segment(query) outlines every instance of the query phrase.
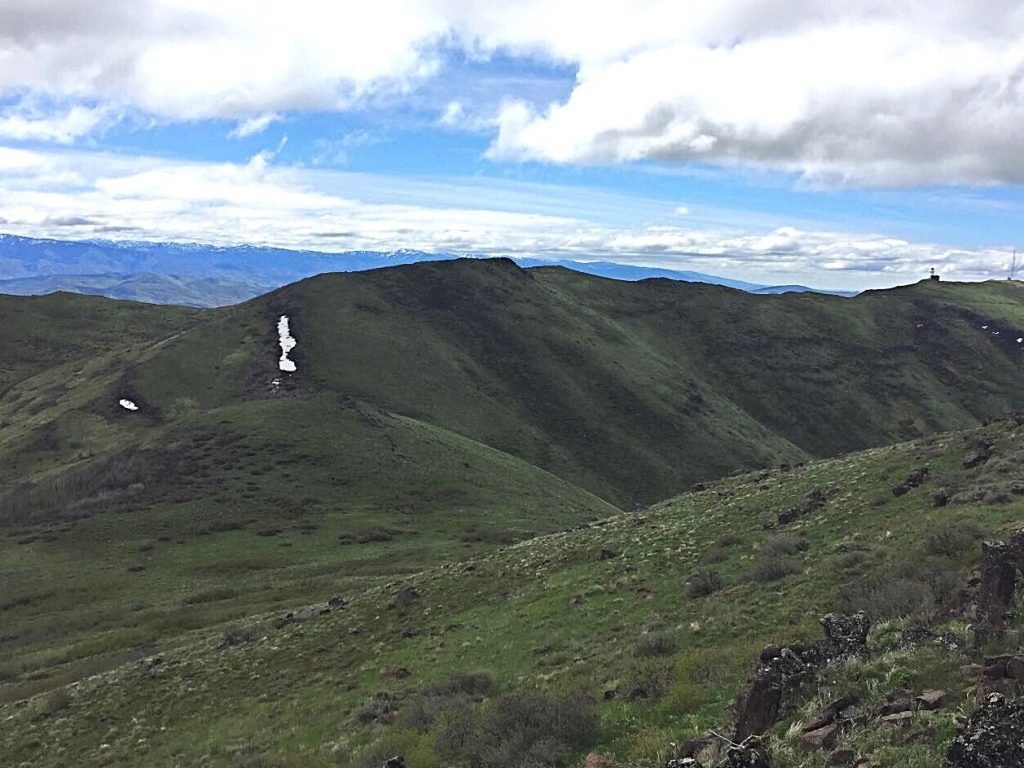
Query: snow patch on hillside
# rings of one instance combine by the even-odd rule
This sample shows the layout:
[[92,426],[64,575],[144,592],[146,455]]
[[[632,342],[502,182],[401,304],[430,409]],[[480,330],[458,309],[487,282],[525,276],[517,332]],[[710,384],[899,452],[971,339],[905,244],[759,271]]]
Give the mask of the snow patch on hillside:
[[282,315],[279,319],[277,327],[279,336],[279,342],[282,352],[279,361],[279,366],[280,370],[291,373],[297,370],[295,363],[289,357],[289,352],[295,347],[297,343],[290,333],[289,319],[287,315]]

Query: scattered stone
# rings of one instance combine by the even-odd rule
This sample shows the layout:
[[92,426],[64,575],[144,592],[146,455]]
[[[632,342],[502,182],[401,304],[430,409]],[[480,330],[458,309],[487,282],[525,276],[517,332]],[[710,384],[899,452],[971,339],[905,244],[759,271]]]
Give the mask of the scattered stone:
[[946,757],[954,768],[1009,768],[1024,765],[1024,700],[1009,701],[999,693],[989,695],[986,702],[971,715],[961,733],[954,740]]
[[931,711],[941,707],[945,696],[945,692],[940,690],[926,690],[915,698],[915,702],[919,709]]
[[823,727],[804,733],[801,737],[801,743],[805,748],[814,750],[823,749],[829,749],[834,746],[840,727],[838,723],[832,723]]
[[333,609],[341,608],[345,606],[345,602],[343,598],[339,596],[332,596],[328,601],[327,606]]
[[841,717],[843,712],[853,706],[857,701],[857,697],[852,694],[846,694],[838,699],[837,699],[821,710],[804,725],[802,729],[803,732],[809,732],[817,730],[836,721]]
[[948,488],[942,488],[932,496],[932,507],[943,507],[947,506],[952,496],[952,490]]
[[398,756],[387,759],[383,764],[381,768],[406,768],[405,762],[403,757]]
[[902,725],[907,723],[913,719],[914,715],[912,711],[903,711],[885,715],[880,718],[880,722],[890,725]]
[[884,717],[889,715],[911,711],[914,705],[913,694],[911,690],[904,688],[899,688],[889,692],[886,696],[886,702],[879,707],[878,714]]
[[585,759],[584,768],[611,768],[613,761],[609,758],[596,752],[590,752]]
[[853,748],[847,747],[838,747],[830,752],[827,758],[827,764],[831,766],[852,766],[855,762],[857,758],[857,753]]
[[913,625],[902,630],[900,640],[900,647],[911,647],[916,646],[933,639],[937,635],[929,628],[922,625]]
[[691,757],[684,758],[674,758],[665,763],[664,768],[703,768],[703,764],[696,759]]
[[865,612],[861,611],[851,616],[834,613],[827,614],[820,621],[825,631],[829,644],[829,659],[844,659],[865,654],[867,650],[867,639],[871,625],[871,621]]
[[419,593],[414,587],[407,586],[399,589],[388,604],[387,609],[393,609],[397,608],[400,611],[404,611],[411,607],[419,598]]
[[918,487],[924,483],[929,474],[929,467],[921,467],[910,473],[904,481],[892,489],[893,496],[899,497]]
[[603,548],[600,553],[600,560],[604,561],[614,559],[618,557],[618,553],[611,549]]

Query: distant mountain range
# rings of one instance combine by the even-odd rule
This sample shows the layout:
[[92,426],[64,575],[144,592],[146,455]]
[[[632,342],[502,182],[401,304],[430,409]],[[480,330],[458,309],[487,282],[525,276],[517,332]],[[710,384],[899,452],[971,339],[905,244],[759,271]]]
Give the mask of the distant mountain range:
[[[203,307],[225,306],[238,303],[304,278],[324,273],[361,271],[418,262],[448,260],[461,255],[410,250],[328,253],[253,246],[221,246],[123,241],[63,241],[0,235],[0,293],[19,295],[40,295],[63,291],[156,303]],[[715,276],[698,272],[645,267],[602,261],[548,260],[523,257],[516,262],[526,268],[557,265],[579,272],[618,280],[633,281],[656,278],[720,285],[753,293],[815,292],[851,296],[857,292],[820,290],[798,285],[770,286]]]

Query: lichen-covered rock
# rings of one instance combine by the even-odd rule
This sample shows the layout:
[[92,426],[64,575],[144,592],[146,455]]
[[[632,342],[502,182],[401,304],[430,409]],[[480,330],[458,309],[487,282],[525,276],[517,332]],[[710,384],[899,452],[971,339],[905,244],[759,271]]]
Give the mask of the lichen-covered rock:
[[991,694],[984,705],[972,714],[963,731],[954,739],[948,754],[948,760],[956,768],[1016,768],[1024,765],[1024,700],[1009,701],[1000,694]]
[[734,741],[741,742],[749,737],[762,734],[778,720],[787,702],[788,695],[798,687],[824,663],[824,656],[819,645],[796,645],[782,647],[770,646],[763,651],[758,669],[737,702]]
[[771,751],[758,738],[752,737],[737,745],[730,746],[727,751],[725,760],[720,763],[718,768],[771,768]]
[[829,645],[828,655],[831,659],[842,659],[862,655],[867,651],[867,640],[871,625],[871,621],[865,612],[861,611],[851,616],[835,613],[831,613],[821,618],[821,623],[824,628]]

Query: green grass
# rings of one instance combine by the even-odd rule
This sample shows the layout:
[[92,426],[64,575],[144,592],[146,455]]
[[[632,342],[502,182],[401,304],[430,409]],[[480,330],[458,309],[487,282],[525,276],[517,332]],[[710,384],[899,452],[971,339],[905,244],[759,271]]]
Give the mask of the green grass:
[[[900,572],[906,562],[934,563],[965,577],[977,557],[977,547],[933,553],[928,534],[966,520],[989,535],[1004,532],[1024,521],[1024,500],[1019,495],[1004,503],[932,507],[930,497],[938,485],[964,489],[1006,481],[995,456],[1014,463],[1024,458],[1024,432],[1001,422],[982,431],[997,442],[993,462],[975,470],[962,469],[963,436],[955,433],[798,467],[737,476],[638,513],[616,516],[585,528],[543,536],[460,563],[450,563],[382,583],[338,583],[347,608],[274,630],[276,612],[244,620],[261,627],[254,642],[220,651],[221,630],[203,630],[160,645],[161,664],[135,663],[74,687],[70,701],[55,713],[39,714],[37,707],[0,709],[0,746],[17,762],[56,766],[65,755],[126,765],[198,764],[237,765],[241,753],[274,765],[349,765],[381,739],[416,747],[412,767],[432,765],[428,740],[412,739],[399,725],[360,723],[359,712],[382,690],[397,696],[399,712],[456,670],[487,670],[495,680],[493,696],[530,685],[552,690],[583,690],[596,698],[601,730],[590,746],[629,764],[712,727],[723,729],[730,704],[764,643],[818,637],[817,617],[835,607],[848,584]],[[972,659],[968,652],[891,651],[899,624],[882,624],[873,632],[874,657],[835,670],[794,716],[812,710],[817,699],[854,686],[871,702],[895,686],[946,687],[956,702],[965,696],[958,668]],[[873,729],[855,736],[860,746],[889,764],[936,765],[952,732],[953,707],[918,719],[911,728],[935,734],[931,739],[907,739],[905,733]],[[797,568],[777,581],[762,583],[746,576],[750,564],[782,534],[803,543],[790,554]],[[816,488],[839,488],[821,509],[775,532],[762,529]],[[711,550],[718,550],[713,568],[722,576],[723,588],[704,597],[686,597],[686,580]],[[774,732],[782,766],[813,766],[818,759],[788,745],[787,719]],[[889,489],[922,463],[932,469],[928,483],[897,499]],[[935,601],[914,619],[946,623],[963,633],[964,620]],[[399,585],[413,586],[420,597],[403,609],[387,608]],[[401,666],[410,676],[396,679],[386,673]],[[604,690],[617,690],[617,697],[604,701]],[[606,547],[619,556],[601,559]],[[646,697],[628,695],[640,687]]]

